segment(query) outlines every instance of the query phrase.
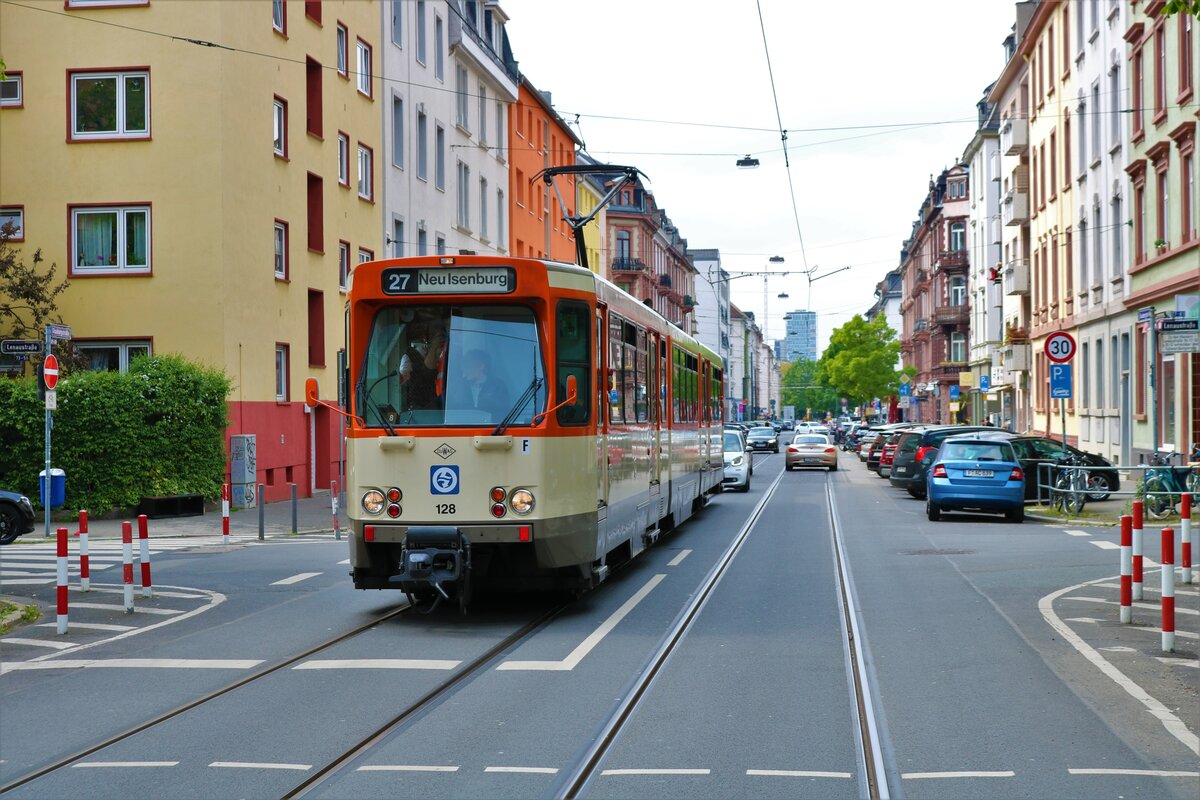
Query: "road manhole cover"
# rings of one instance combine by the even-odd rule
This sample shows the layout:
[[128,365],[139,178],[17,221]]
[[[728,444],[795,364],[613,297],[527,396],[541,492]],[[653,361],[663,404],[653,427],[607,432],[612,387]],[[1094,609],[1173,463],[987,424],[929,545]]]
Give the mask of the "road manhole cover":
[[940,549],[933,548],[929,549],[923,549],[898,551],[902,555],[911,555],[918,556],[935,555],[940,556],[973,554],[977,551],[966,549]]

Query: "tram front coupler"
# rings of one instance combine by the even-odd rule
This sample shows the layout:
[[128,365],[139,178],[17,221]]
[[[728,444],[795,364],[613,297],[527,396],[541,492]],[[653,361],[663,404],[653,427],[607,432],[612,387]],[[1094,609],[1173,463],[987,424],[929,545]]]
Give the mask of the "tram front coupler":
[[453,595],[457,597],[461,609],[465,610],[470,594],[470,575],[471,561],[469,540],[458,528],[449,526],[415,526],[408,529],[401,553],[398,573],[388,579],[408,595],[414,606],[423,613],[431,613],[443,600],[451,600]]

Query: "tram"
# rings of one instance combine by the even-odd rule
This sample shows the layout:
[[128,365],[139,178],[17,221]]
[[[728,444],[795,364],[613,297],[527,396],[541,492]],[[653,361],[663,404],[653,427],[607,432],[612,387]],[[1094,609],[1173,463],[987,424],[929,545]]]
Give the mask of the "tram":
[[[580,266],[536,259],[483,256],[431,256],[380,260],[356,265],[346,305],[346,409],[346,482],[351,572],[355,588],[403,590],[419,608],[430,609],[446,599],[465,609],[475,588],[586,591],[604,580],[615,565],[632,558],[698,510],[720,487],[723,475],[723,376],[720,356],[616,286]],[[306,384],[306,402],[324,405],[314,378]]]

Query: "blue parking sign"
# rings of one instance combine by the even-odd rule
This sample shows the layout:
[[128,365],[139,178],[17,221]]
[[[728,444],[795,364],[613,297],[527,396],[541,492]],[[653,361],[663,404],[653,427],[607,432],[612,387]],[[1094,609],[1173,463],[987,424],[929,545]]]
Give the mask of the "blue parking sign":
[[1068,399],[1072,397],[1072,367],[1071,363],[1055,364],[1051,363],[1050,368],[1050,396],[1054,399]]
[[980,391],[985,392],[990,391],[990,377],[987,375],[981,375],[979,379],[979,385]]
[[960,399],[960,394],[961,390],[959,385],[951,385],[949,388],[949,399],[952,401],[956,401]]

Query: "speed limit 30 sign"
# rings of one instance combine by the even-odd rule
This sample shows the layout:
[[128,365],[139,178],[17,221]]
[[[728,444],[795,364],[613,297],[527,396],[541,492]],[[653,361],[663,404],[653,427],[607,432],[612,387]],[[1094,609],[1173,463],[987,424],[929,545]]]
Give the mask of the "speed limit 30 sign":
[[1056,363],[1065,363],[1071,361],[1076,351],[1076,341],[1069,333],[1061,331],[1050,334],[1045,340],[1044,351],[1049,360]]

